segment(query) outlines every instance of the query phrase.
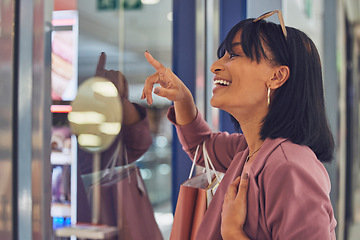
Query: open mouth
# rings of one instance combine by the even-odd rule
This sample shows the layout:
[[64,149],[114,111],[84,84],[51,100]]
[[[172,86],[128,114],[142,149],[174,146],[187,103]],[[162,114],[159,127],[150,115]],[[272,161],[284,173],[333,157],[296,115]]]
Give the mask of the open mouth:
[[218,80],[214,80],[214,84],[217,85],[224,86],[228,86],[232,83],[229,81],[221,79],[216,79]]

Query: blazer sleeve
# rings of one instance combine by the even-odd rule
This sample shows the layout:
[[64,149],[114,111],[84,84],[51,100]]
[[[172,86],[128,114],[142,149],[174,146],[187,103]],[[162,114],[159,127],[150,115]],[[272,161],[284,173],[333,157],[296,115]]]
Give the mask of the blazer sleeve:
[[140,158],[144,153],[148,150],[152,143],[152,137],[150,132],[149,121],[146,110],[145,108],[137,104],[133,103],[139,113],[141,117],[141,121],[132,125],[124,125],[120,135],[122,135],[123,143],[125,144],[127,152],[129,163],[133,162]]
[[272,234],[272,239],[324,239],[332,239],[332,234],[336,225],[336,221],[333,214],[333,211],[329,197],[330,187],[329,179],[325,169],[320,167],[309,169],[311,167],[287,161],[279,164],[276,169],[271,170],[271,175],[266,179],[265,188],[265,211],[268,229]]
[[[176,119],[174,107],[171,107],[168,112],[168,119],[175,125],[180,143],[182,144],[183,149],[189,156],[193,160],[198,145],[202,146],[201,144],[204,142],[210,158],[216,170],[223,172],[225,172],[235,155],[238,152],[246,149],[247,145],[245,139],[242,134],[230,134],[226,132],[221,132],[213,133],[208,125],[199,112],[193,122],[186,125],[180,125],[176,124]],[[196,161],[196,164],[204,166],[202,147],[200,147],[198,153],[199,157]]]

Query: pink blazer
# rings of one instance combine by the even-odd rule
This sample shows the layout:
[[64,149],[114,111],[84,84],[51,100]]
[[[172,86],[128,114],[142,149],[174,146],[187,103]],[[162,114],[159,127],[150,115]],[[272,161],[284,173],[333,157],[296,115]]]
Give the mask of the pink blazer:
[[[335,239],[335,232],[336,222],[329,196],[331,188],[330,181],[326,170],[309,147],[295,144],[288,140],[279,138],[280,139],[266,139],[252,164],[249,174],[249,182],[247,218],[243,229],[251,239],[297,239],[301,240],[322,239]],[[226,172],[224,177],[205,215],[196,238],[203,240],[209,239],[214,240],[222,239],[220,230],[221,216],[221,210],[224,196],[230,183],[241,174],[248,151],[246,140],[242,134],[229,134],[225,132],[213,133],[199,113],[193,123],[183,126],[177,125],[173,108],[169,108],[168,117],[176,126],[179,139],[188,155],[193,159],[196,146],[205,141],[209,155],[215,167],[219,171]],[[203,164],[201,156],[198,163]]]

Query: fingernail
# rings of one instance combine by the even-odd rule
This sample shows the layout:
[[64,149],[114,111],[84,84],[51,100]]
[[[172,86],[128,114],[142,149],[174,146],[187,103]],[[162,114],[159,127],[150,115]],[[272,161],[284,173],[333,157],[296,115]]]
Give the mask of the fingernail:
[[158,94],[159,93],[159,89],[157,88],[155,88],[154,91],[155,94]]
[[249,179],[248,178],[248,173],[243,173],[245,174],[242,174],[241,178],[245,180]]
[[147,49],[145,52],[149,53],[149,51]]
[[101,52],[101,56],[102,55],[106,52]]

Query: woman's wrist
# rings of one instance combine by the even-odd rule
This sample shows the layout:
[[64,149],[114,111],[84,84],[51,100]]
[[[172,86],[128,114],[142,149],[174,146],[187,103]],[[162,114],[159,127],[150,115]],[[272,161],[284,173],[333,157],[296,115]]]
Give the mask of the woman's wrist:
[[174,101],[175,114],[176,118],[176,123],[179,125],[186,125],[192,122],[196,117],[197,113],[197,109],[192,96],[190,90],[186,89],[182,98],[176,101]]

